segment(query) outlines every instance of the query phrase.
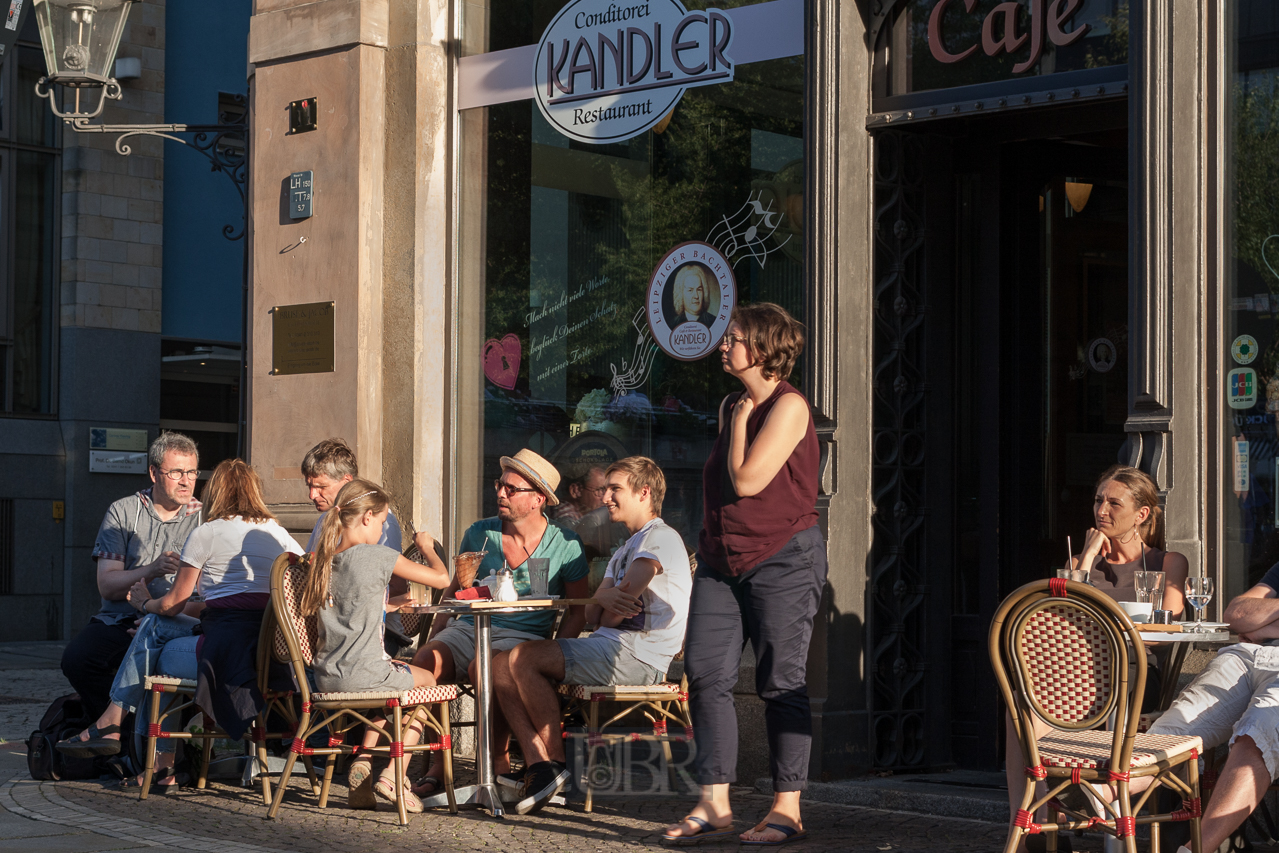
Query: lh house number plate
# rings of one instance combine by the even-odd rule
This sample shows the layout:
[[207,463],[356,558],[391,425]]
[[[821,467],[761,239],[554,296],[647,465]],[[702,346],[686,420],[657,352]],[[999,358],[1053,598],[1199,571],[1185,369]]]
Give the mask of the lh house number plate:
[[289,214],[291,219],[304,219],[313,215],[313,170],[291,173],[289,180]]

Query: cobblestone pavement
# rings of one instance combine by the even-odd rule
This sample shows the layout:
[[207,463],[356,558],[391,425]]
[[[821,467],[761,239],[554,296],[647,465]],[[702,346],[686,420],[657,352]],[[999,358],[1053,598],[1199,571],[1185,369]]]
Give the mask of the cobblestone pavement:
[[[377,813],[345,808],[346,787],[335,783],[328,809],[318,810],[302,775],[293,779],[278,820],[265,821],[265,809],[257,792],[216,782],[207,792],[188,789],[139,801],[135,791],[123,791],[106,781],[34,782],[26,773],[24,740],[52,699],[70,691],[58,668],[62,643],[0,644],[0,734],[9,742],[0,744],[0,851],[66,851],[72,853],[153,849],[254,853],[325,850],[385,852],[388,841],[411,844],[418,851],[616,851],[657,848],[663,826],[684,814],[692,799],[655,796],[597,798],[594,814],[585,813],[580,802],[533,815],[494,820],[484,812],[470,810],[452,816],[442,810],[412,817],[409,827],[400,827],[393,809],[385,803]],[[809,802],[803,807],[809,838],[788,848],[809,851],[1001,851],[1005,827],[987,822]],[[743,789],[733,792],[740,831],[765,813],[770,799]],[[1074,850],[1101,850],[1100,845],[1075,840]],[[465,761],[459,761],[459,785],[469,780]],[[735,843],[724,843],[708,849],[738,849]]]

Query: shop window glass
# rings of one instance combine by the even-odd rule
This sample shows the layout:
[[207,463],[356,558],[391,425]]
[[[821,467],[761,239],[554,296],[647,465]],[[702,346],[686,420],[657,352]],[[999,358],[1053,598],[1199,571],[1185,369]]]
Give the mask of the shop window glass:
[[0,127],[0,414],[48,414],[53,412],[53,381],[57,319],[57,203],[60,191],[60,169],[57,145],[57,127],[46,102],[34,94],[34,87],[43,67],[43,56],[38,46],[20,42],[9,60],[0,67],[0,113],[4,114]]
[[1260,580],[1265,571],[1279,560],[1279,441],[1277,437],[1279,410],[1279,6],[1265,0],[1240,0],[1229,5],[1233,37],[1228,90],[1229,108],[1227,163],[1231,193],[1227,219],[1230,248],[1224,304],[1224,351],[1216,356],[1222,381],[1225,442],[1222,448],[1223,496],[1223,588],[1219,594],[1223,603]]
[[878,47],[876,63],[879,80],[876,95],[900,95],[1072,71],[1125,65],[1128,52],[1128,0],[1083,0],[1060,22],[1053,16],[1071,9],[1069,2],[1054,9],[1052,3],[1022,0],[1017,11],[1001,0],[978,0],[970,12],[960,0],[918,0],[902,3],[891,27],[886,27]]
[[[691,240],[722,246],[732,265],[739,302],[774,301],[805,321],[803,274],[803,57],[792,57],[737,65],[733,82],[687,89],[666,122],[623,142],[590,145],[559,134],[530,99],[461,111],[459,254],[460,381],[459,470],[473,486],[460,485],[458,526],[497,512],[491,483],[500,472],[499,458],[528,446],[554,461],[566,481],[589,476],[591,467],[632,453],[651,456],[663,467],[669,485],[662,514],[694,547],[702,517],[701,470],[718,429],[719,402],[739,385],[723,373],[718,348],[691,362],[674,358],[656,346],[643,309],[654,268],[673,247]],[[496,0],[486,6],[463,5],[466,54],[535,45],[563,3]],[[748,7],[752,2],[693,2],[687,9]],[[605,531],[587,549],[607,550],[617,533]],[[701,312],[718,309],[718,293],[704,292],[704,302]],[[790,381],[802,388],[799,369]]]

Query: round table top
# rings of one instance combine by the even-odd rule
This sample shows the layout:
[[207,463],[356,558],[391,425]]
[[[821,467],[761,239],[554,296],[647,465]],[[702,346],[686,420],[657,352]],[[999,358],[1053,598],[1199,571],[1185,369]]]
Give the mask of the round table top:
[[586,603],[590,599],[543,599],[502,603],[486,599],[476,600],[447,600],[437,605],[408,605],[400,608],[400,612],[426,614],[431,613],[460,614],[504,614],[563,608]]
[[1185,643],[1194,642],[1217,643],[1231,643],[1231,636],[1228,630],[1207,630],[1198,632],[1190,630],[1184,630],[1180,632],[1167,632],[1163,631],[1149,632],[1142,632],[1138,626],[1139,635],[1144,642],[1156,642]]

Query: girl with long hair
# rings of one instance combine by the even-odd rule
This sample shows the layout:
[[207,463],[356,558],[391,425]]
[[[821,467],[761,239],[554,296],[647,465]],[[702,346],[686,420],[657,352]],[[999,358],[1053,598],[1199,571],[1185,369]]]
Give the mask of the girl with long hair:
[[[343,486],[321,523],[319,539],[301,599],[302,614],[317,616],[317,646],[314,663],[315,684],[320,692],[404,691],[436,684],[431,671],[390,659],[384,652],[384,620],[386,611],[407,603],[408,595],[389,599],[388,584],[393,576],[442,590],[450,584],[449,570],[435,553],[433,538],[427,533],[416,533],[414,543],[429,562],[425,566],[405,558],[396,550],[377,544],[391,504],[387,492],[367,480],[355,479]],[[420,813],[424,806],[405,781],[394,779],[394,763],[389,761],[373,783],[371,759],[358,751],[347,775],[353,807],[371,807],[373,793],[393,802],[402,795],[408,812]],[[406,745],[416,745],[422,734],[422,724],[414,715],[403,738]],[[363,748],[373,747],[384,730],[380,725],[365,732]]]

